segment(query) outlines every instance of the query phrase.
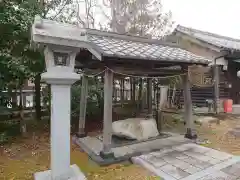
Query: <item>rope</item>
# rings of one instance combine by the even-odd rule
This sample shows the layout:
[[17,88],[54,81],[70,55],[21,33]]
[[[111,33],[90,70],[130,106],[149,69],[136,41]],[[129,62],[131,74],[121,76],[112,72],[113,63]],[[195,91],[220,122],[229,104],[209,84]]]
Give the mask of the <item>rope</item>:
[[94,78],[94,77],[98,76],[106,71],[108,69],[104,69],[104,70],[98,73],[94,74],[87,74],[83,71],[79,71],[83,74],[85,75],[83,76],[86,76],[90,78]]
[[182,75],[186,75],[186,73],[184,73],[176,75],[161,77],[157,76],[155,77],[143,76],[139,76],[133,75],[122,73],[117,72],[107,67],[106,68],[115,74],[116,74],[129,77],[138,78],[154,79],[161,79],[172,78],[182,76]]
[[[98,73],[89,75],[85,73],[84,72],[83,70],[82,73],[84,73],[85,76],[92,78],[98,76],[102,74],[107,70],[111,71],[113,74],[117,74],[123,76],[135,78],[139,78],[152,79],[168,79],[180,77],[186,75],[190,76],[189,77],[193,76],[193,73],[191,76],[191,71],[188,71],[188,73],[184,73],[176,75],[167,76],[163,77],[156,76],[154,77],[144,76],[140,76],[128,74],[122,73],[115,71],[112,69],[108,67],[104,67],[106,68],[102,71]],[[190,82],[192,85],[193,86],[201,88],[202,87],[211,87],[215,84],[214,83],[213,81],[211,84],[206,84],[194,83],[192,78],[190,78]],[[200,77],[200,74],[199,75]]]
[[157,76],[153,77],[145,76],[140,76],[128,74],[122,73],[115,71],[114,70],[107,67],[104,70],[98,73],[91,75],[89,75],[83,72],[81,73],[84,73],[85,76],[90,77],[95,77],[100,75],[106,71],[107,70],[111,71],[112,73],[128,77],[138,78],[153,79],[164,79],[171,78],[180,77],[187,74],[188,73],[183,73],[181,74],[168,76],[162,77]]
[[87,74],[83,72],[81,73],[84,73],[85,76],[92,78],[100,75],[106,71],[108,69],[104,69],[104,70],[98,73],[91,75],[87,75]]

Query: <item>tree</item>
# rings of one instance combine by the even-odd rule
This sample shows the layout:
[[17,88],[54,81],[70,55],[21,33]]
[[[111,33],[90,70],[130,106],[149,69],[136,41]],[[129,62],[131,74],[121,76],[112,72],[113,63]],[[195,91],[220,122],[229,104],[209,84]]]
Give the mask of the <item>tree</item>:
[[[63,22],[70,22],[74,23],[75,21],[71,18],[75,15],[76,11],[74,7],[75,4],[70,0],[40,0],[39,4],[39,14],[41,14],[43,18],[47,18]],[[35,105],[36,119],[39,120],[41,119],[41,74],[44,70],[45,69],[44,62],[44,57],[43,55],[38,57],[41,59],[33,66],[32,67],[32,72],[34,72],[34,76],[35,92]]]
[[171,12],[164,13],[162,7],[161,0],[121,0],[115,1],[117,0],[112,0],[111,7],[112,11],[112,15],[111,28],[115,28],[117,32],[122,33],[128,33],[136,35],[153,37],[154,38],[160,38],[168,33],[171,28],[173,23],[171,19],[172,17]]
[[[2,78],[0,79],[1,83],[1,87],[0,91],[7,90],[9,93],[9,95],[12,95],[12,90],[17,89],[21,91],[25,80],[32,75],[31,68],[30,70],[31,65],[35,63],[36,59],[32,61],[33,54],[36,55],[30,48],[29,42],[29,28],[33,19],[35,13],[39,12],[37,5],[34,1],[24,1],[12,0],[10,1],[4,0],[0,2],[0,22],[1,26],[0,31],[0,71]],[[21,128],[20,130],[24,135],[26,131],[22,103],[22,96],[20,92],[20,104],[19,108],[20,112],[20,120]],[[8,101],[10,102],[10,97],[8,97]]]
[[[2,0],[0,3],[0,21],[1,25],[0,32],[0,72],[1,76],[0,83],[1,84],[0,91],[7,90],[11,94],[13,89],[21,91],[24,83],[27,79],[32,78],[35,83],[35,90],[36,92],[35,99],[37,119],[41,119],[41,108],[40,79],[40,75],[45,69],[44,57],[41,49],[32,49],[30,46],[30,31],[31,25],[36,14],[41,14],[42,16],[61,21],[67,21],[69,17],[72,13],[68,15],[69,11],[75,11],[71,6],[72,1],[68,0],[67,1],[61,0],[40,0],[42,1],[34,0],[23,1],[21,0]],[[19,106],[22,131],[25,134],[25,126],[23,106],[22,106],[21,101]],[[0,99],[4,106],[10,101],[8,96],[7,98],[1,96]],[[20,95],[20,100],[23,98]]]

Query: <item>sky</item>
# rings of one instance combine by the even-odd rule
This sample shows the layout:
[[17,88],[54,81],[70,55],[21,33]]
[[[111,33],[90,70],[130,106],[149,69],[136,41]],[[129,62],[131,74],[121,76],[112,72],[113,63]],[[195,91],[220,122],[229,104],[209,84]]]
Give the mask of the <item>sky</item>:
[[[161,0],[163,7],[164,11],[171,11],[173,16],[173,21],[175,21],[175,24],[179,24],[184,26],[189,27],[222,35],[240,39],[240,0]],[[99,20],[102,24],[106,20],[106,16],[102,17],[99,15]],[[98,14],[102,14],[102,10],[96,10],[97,14]],[[110,11],[108,11],[104,8],[105,13],[110,15]],[[103,0],[97,0],[101,5]]]
[[219,34],[222,35],[240,39],[240,10],[239,12],[240,4],[240,0],[162,0],[163,7],[166,11],[171,10],[173,15],[173,19],[176,23],[184,26]]

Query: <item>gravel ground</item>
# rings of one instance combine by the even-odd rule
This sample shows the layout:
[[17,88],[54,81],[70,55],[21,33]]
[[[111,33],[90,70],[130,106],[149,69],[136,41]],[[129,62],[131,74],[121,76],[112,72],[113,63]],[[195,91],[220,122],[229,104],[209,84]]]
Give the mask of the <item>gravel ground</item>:
[[[45,132],[44,134],[31,136],[25,139],[20,139],[20,138],[10,145],[7,145],[0,147],[0,179],[13,180],[33,180],[33,173],[39,171],[49,169],[49,134]],[[77,164],[87,176],[88,180],[147,180],[145,179],[151,180],[160,179],[159,177],[155,177],[148,171],[141,167],[130,164],[119,164],[106,167],[100,167],[89,160],[88,156],[84,153],[79,151],[78,147],[72,144],[71,159],[71,164]],[[240,137],[236,137],[230,133],[231,129],[235,128],[240,125],[240,118],[236,117],[231,117],[227,117],[218,124],[215,122],[203,122],[201,125],[196,123],[196,128],[200,139],[206,140],[210,143],[204,145],[209,147],[237,155],[240,155]],[[183,123],[176,120],[173,121],[172,118],[166,118],[164,125],[164,130],[165,130],[184,134],[185,130]]]
[[[33,175],[35,172],[42,171],[49,169],[50,160],[50,156],[49,149],[50,148],[49,141],[49,134],[42,134],[37,136],[31,137],[24,139],[20,139],[10,145],[6,145],[1,147],[0,152],[0,180],[33,180]],[[91,161],[86,154],[82,152],[74,145],[72,145],[71,152],[71,164],[77,164],[80,168],[87,176],[87,180],[147,180],[156,180],[161,179],[153,175],[148,171],[141,167],[131,164],[132,163],[117,164],[106,167],[100,167]]]

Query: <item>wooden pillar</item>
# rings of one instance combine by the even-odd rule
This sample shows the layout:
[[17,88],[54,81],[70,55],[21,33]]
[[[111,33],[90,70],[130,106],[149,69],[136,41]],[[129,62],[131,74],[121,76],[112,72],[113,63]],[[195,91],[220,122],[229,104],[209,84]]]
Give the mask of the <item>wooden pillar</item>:
[[12,107],[14,110],[17,106],[17,92],[16,89],[13,93],[12,91]]
[[140,105],[142,113],[144,110],[145,109],[146,109],[147,102],[147,98],[145,84],[144,82],[146,81],[143,79],[142,80],[142,84],[141,99],[141,107]]
[[154,105],[156,108],[156,83],[154,79],[153,81],[153,99]]
[[116,103],[117,101],[117,92],[115,84],[115,78],[113,75],[113,102]]
[[136,85],[135,78],[133,77],[130,78],[131,88],[131,99],[132,103],[134,103],[136,99],[135,90],[136,92]]
[[142,102],[143,94],[143,80],[141,77],[139,80],[139,84],[138,99],[138,111],[141,111],[143,107],[141,106],[143,106]]
[[104,83],[104,113],[103,132],[103,149],[100,154],[101,157],[104,158],[113,158],[114,155],[111,150],[112,134],[112,102],[113,84],[113,74],[110,70],[106,70],[105,72]]
[[82,78],[81,92],[80,99],[80,106],[79,123],[79,129],[77,135],[78,137],[82,137],[86,136],[85,128],[86,114],[87,104],[88,88],[88,80],[86,75],[83,75]]
[[130,100],[133,101],[133,79],[134,78],[130,77]]
[[194,125],[193,116],[192,107],[191,92],[189,79],[188,74],[184,76],[183,77],[184,98],[184,120],[186,124],[186,131],[185,138],[193,139],[197,138],[197,136],[194,131]]
[[153,111],[152,113],[152,79],[147,79],[147,100],[148,114],[151,115],[152,115]]
[[22,101],[23,109],[27,108],[26,107],[26,94],[28,93],[24,92],[22,94]]
[[121,106],[123,106],[124,102],[124,81],[125,83],[124,78],[121,78],[120,83],[120,98]]
[[137,79],[133,78],[133,82],[131,83],[133,83],[132,92],[133,99],[132,99],[135,104],[136,100],[136,80]]
[[160,133],[162,131],[163,123],[163,119],[162,108],[161,110],[159,106],[160,102],[160,90],[157,85],[156,92],[156,106],[155,104],[156,108],[156,112],[155,112],[157,124],[157,128]]
[[219,72],[219,67],[220,66],[216,65],[214,67],[214,110],[217,115],[219,112],[219,82],[220,84],[219,75],[220,75]]

